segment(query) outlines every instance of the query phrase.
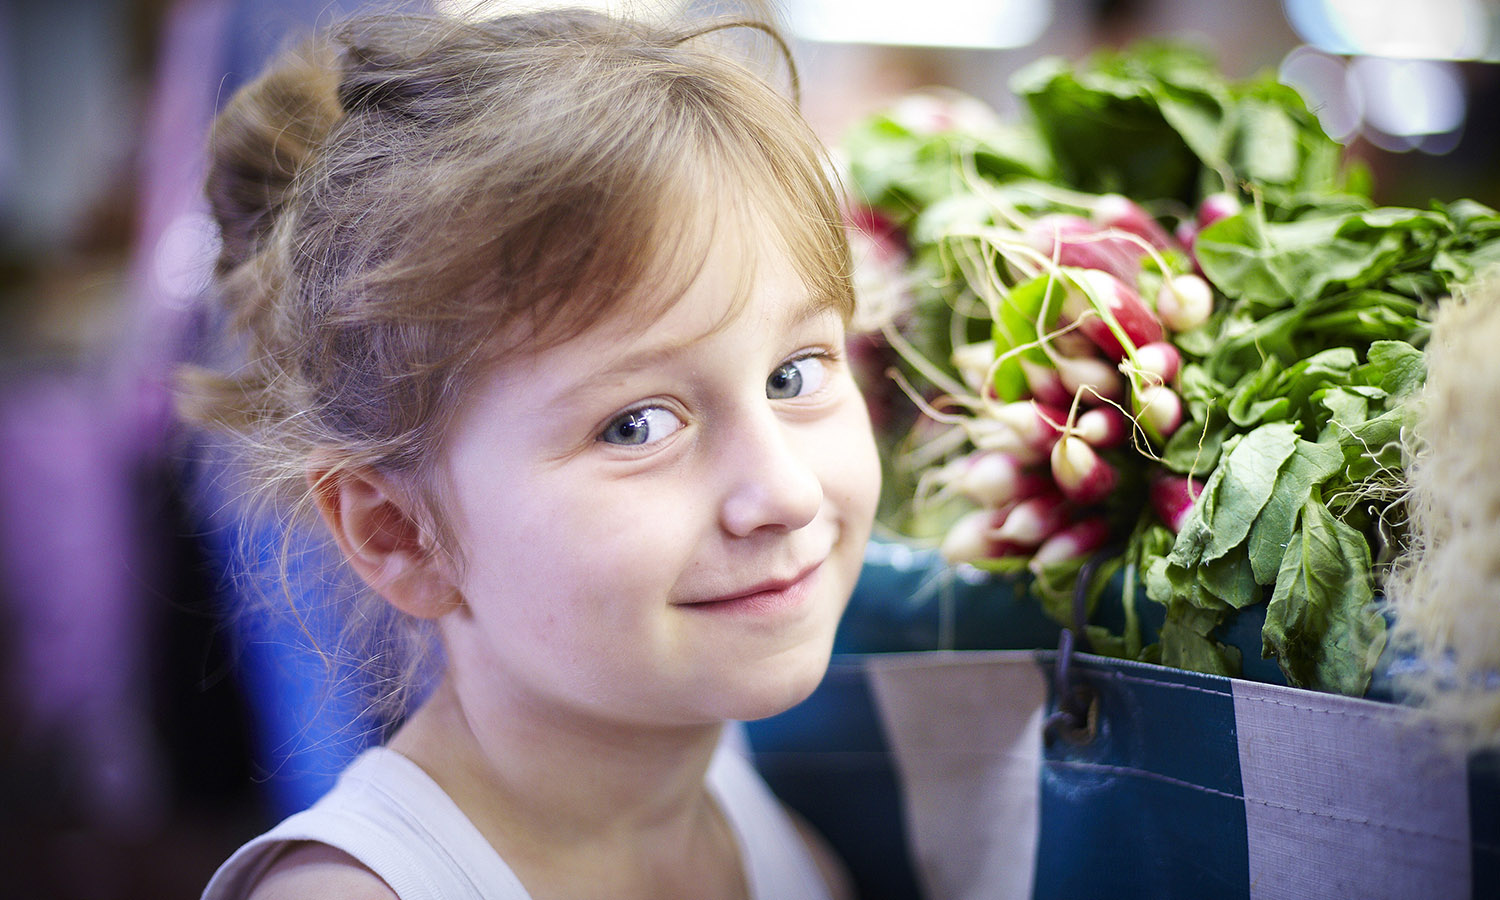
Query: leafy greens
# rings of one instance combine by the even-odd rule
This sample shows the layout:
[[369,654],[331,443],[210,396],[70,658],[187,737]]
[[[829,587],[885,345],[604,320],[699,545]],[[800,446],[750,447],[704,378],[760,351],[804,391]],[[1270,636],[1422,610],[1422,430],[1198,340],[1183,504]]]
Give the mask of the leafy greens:
[[[902,328],[912,347],[942,367],[956,345],[977,338],[997,341],[996,387],[1006,400],[1022,394],[1021,359],[1037,359],[1037,314],[1051,282],[1044,276],[1020,277],[1000,254],[975,255],[972,235],[1053,214],[1085,212],[1100,195],[1122,193],[1169,222],[1190,222],[1195,205],[1208,195],[1229,191],[1243,200],[1240,210],[1198,231],[1186,256],[1167,248],[1143,261],[1141,295],[1171,272],[1198,267],[1216,291],[1216,311],[1204,326],[1174,336],[1184,361],[1175,385],[1186,411],[1183,425],[1126,475],[1119,554],[1161,614],[1155,642],[1143,647],[1133,607],[1123,636],[1090,627],[1096,646],[1169,665],[1230,675],[1241,672],[1241,650],[1221,639],[1228,620],[1249,607],[1264,609],[1260,654],[1275,661],[1290,685],[1362,695],[1385,643],[1385,623],[1378,610],[1379,565],[1399,537],[1403,429],[1410,423],[1408,400],[1424,379],[1423,348],[1433,307],[1500,259],[1500,214],[1470,199],[1420,209],[1377,207],[1364,171],[1351,167],[1294,90],[1266,78],[1230,82],[1195,48],[1152,44],[1097,56],[1079,66],[1045,59],[1018,73],[1011,85],[1029,111],[1028,121],[933,129],[914,126],[895,113],[870,117],[843,142],[849,181],[862,201],[888,218],[905,235],[913,309]],[[1141,510],[1145,479],[1157,469],[1199,479],[1202,494],[1176,534]],[[1069,582],[1052,571],[1035,581],[1050,609],[1061,611],[1056,589]],[[977,304],[986,292],[1003,294],[1008,305]],[[922,371],[907,369],[912,382],[923,385]]]

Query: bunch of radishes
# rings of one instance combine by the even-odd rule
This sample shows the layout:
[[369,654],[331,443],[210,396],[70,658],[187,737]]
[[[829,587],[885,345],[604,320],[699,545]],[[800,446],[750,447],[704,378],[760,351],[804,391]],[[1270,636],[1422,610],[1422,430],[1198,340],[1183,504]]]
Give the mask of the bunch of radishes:
[[[1136,203],[1119,194],[1094,197],[1085,214],[1057,212],[955,234],[983,245],[984,266],[964,270],[970,289],[991,307],[993,318],[1014,321],[1017,286],[1031,281],[1041,305],[1026,306],[1024,340],[997,328],[995,339],[955,347],[952,362],[964,384],[935,380],[948,395],[923,405],[963,436],[962,454],[929,472],[923,494],[961,495],[977,507],[952,523],[941,543],[942,554],[952,563],[1026,565],[1034,571],[1085,556],[1121,537],[1137,521],[1143,498],[1174,533],[1196,500],[1199,484],[1158,464],[1162,444],[1183,424],[1184,408],[1175,386],[1183,356],[1173,336],[1205,325],[1214,308],[1214,291],[1192,263],[1191,245],[1198,230],[1237,210],[1238,202],[1229,195],[1212,195],[1172,233]],[[1000,368],[1019,366],[1021,389],[998,389]]]

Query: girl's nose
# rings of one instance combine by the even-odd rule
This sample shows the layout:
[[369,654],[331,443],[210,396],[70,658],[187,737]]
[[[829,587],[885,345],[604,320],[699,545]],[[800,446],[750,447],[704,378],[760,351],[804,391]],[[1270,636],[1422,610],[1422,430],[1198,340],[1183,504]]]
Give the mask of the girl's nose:
[[724,484],[729,485],[721,505],[721,522],[726,531],[736,536],[748,536],[759,530],[794,531],[811,523],[822,505],[823,491],[821,479],[789,426],[768,410],[763,412],[752,426],[737,434],[721,458],[720,467]]

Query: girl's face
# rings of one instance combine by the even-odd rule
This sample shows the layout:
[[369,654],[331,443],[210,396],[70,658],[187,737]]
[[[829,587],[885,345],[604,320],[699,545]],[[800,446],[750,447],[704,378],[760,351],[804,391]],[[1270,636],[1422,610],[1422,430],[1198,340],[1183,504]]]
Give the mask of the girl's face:
[[717,235],[762,234],[750,240],[715,238],[700,274],[682,299],[661,318],[642,328],[608,319],[571,342],[501,367],[479,387],[456,424],[444,473],[450,489],[449,517],[466,564],[458,582],[465,604],[444,621],[445,641],[459,689],[515,709],[566,711],[631,724],[682,725],[778,713],[806,696],[823,676],[838,622],[861,567],[879,490],[879,466],[863,402],[842,353],[844,329],[837,311],[809,293],[767,230],[719,229]]

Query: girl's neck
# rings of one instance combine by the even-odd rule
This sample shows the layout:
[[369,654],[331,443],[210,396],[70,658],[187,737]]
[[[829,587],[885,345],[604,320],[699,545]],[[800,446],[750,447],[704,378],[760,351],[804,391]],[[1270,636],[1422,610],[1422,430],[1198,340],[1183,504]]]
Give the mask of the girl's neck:
[[738,866],[733,840],[721,815],[705,791],[704,778],[723,726],[652,730],[609,725],[593,721],[559,719],[555,709],[544,715],[524,704],[493,703],[495,692],[486,692],[486,703],[466,703],[451,681],[446,679],[391,741],[391,747],[419,764],[447,793],[518,874],[576,865],[576,859],[616,860],[617,865],[672,865],[669,857],[679,854],[701,857],[706,848],[729,854],[732,870]]

